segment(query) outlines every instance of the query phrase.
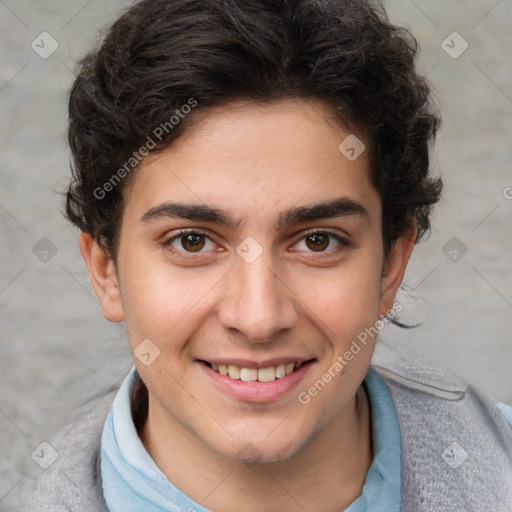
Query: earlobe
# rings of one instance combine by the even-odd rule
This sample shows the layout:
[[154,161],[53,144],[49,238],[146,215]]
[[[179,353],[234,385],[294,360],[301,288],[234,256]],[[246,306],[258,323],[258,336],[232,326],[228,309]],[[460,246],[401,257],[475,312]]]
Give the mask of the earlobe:
[[119,284],[114,265],[111,256],[106,253],[92,236],[82,231],[80,239],[80,248],[82,256],[88,268],[89,273],[92,285],[102,307],[103,314],[108,321],[115,322],[120,322],[124,320]]
[[406,267],[415,244],[417,232],[417,227],[415,222],[413,222],[407,232],[394,243],[389,257],[381,276],[380,316],[386,316],[393,306],[396,294],[405,274]]

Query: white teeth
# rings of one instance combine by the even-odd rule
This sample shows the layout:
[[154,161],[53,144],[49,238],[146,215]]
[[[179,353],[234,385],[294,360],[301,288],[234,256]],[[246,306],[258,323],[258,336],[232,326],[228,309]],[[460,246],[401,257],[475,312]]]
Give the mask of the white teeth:
[[259,375],[258,374],[258,370],[254,368],[241,368],[240,371],[240,380],[245,381],[254,381],[258,380]]
[[278,365],[259,369],[253,368],[239,367],[235,365],[222,365],[224,364],[210,363],[213,370],[223,375],[228,376],[232,379],[237,380],[241,380],[247,382],[252,382],[256,381],[263,382],[270,382],[282,378],[291,373],[297,368],[299,368],[304,363],[295,363],[291,363]]
[[240,367],[233,365],[228,365],[228,373],[229,377],[235,380],[239,380],[240,378]]
[[257,379],[261,382],[269,382],[275,380],[276,376],[276,371],[275,367],[266,367],[268,368],[263,368],[258,370],[257,373]]
[[281,378],[285,376],[286,374],[286,366],[285,364],[281,364],[281,365],[276,366],[275,371],[275,377],[277,378]]

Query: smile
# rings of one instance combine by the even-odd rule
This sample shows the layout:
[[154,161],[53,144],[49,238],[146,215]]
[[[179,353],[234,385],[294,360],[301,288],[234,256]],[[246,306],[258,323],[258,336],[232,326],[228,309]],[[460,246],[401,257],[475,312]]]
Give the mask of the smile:
[[232,364],[227,365],[223,364],[211,363],[204,361],[204,363],[214,371],[222,375],[227,376],[234,380],[240,380],[246,382],[270,382],[282,378],[290,374],[302,366],[306,362],[292,362],[285,364],[280,364],[276,366],[270,366],[263,368],[259,368],[242,367]]
[[257,363],[246,361],[235,361],[239,364],[230,364],[236,362],[227,360],[212,362],[196,359],[196,363],[203,373],[218,390],[240,401],[265,403],[270,402],[275,402],[291,393],[307,375],[317,359],[305,359],[295,362],[282,358],[280,360]]

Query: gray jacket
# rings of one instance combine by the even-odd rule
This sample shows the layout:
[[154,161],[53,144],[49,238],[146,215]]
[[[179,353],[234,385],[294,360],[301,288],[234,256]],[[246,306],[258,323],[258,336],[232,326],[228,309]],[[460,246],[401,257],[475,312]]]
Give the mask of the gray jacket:
[[[451,372],[440,369],[438,364],[396,356],[390,353],[385,361],[373,366],[384,379],[389,387],[398,414],[402,451],[402,512],[512,512],[512,432],[495,403]],[[41,469],[25,478],[0,504],[0,510],[7,512],[29,511],[48,512],[108,512],[103,498],[100,474],[100,442],[103,425],[117,389],[112,389],[81,419],[66,430],[66,435],[51,443],[58,451],[58,459],[46,470]]]

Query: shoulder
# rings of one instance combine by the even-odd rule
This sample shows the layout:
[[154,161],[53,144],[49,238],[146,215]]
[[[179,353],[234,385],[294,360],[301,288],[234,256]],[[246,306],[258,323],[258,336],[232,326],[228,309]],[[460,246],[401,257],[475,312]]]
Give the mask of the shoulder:
[[14,511],[61,512],[75,510],[86,512],[107,512],[101,486],[100,463],[100,449],[103,426],[118,388],[116,385],[100,397],[97,397],[86,404],[75,418],[63,427],[48,442],[52,451],[52,458],[57,457],[47,468],[37,468],[19,483],[1,503]]
[[477,510],[501,510],[500,503],[512,503],[512,432],[496,402],[475,388],[463,378],[439,362],[411,352],[405,353],[384,345],[383,349],[376,355],[374,368],[387,384],[395,406],[399,423],[402,453],[402,487],[405,510],[458,509],[466,503],[461,496],[463,490],[473,489],[470,497],[464,498]]

